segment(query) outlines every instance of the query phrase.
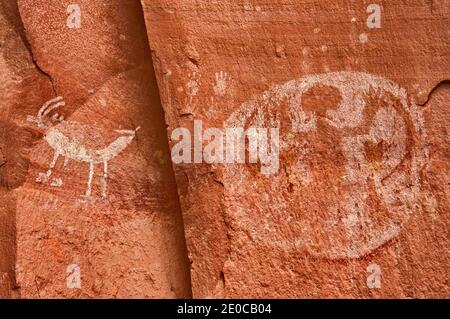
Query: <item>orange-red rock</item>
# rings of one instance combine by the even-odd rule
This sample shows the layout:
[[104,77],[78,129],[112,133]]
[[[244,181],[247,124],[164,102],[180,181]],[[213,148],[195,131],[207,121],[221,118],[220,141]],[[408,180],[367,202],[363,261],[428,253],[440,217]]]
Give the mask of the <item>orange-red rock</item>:
[[[448,141],[448,94],[446,84],[439,87],[430,98],[430,92],[442,81],[450,79],[449,4],[443,1],[376,2],[382,11],[380,29],[366,22],[373,11],[364,2],[346,1],[238,1],[142,0],[155,67],[170,137],[173,130],[182,127],[192,130],[194,120],[201,120],[204,128],[253,127],[280,128],[280,169],[274,174],[266,176],[260,173],[261,163],[240,165],[214,164],[179,164],[175,168],[191,265],[193,295],[200,297],[449,297],[449,266]],[[373,287],[373,271],[380,271],[381,288]]]
[[[447,1],[315,1],[252,1],[132,0],[126,1],[2,0],[0,10],[0,298],[161,297],[285,297],[289,298],[346,297],[449,297],[449,122],[450,78],[449,5]],[[172,165],[167,139],[171,147],[180,145],[172,133],[179,127],[194,132],[201,120],[202,130],[216,128],[223,132],[232,127],[270,129],[272,161],[251,163],[253,134],[246,136],[244,152],[245,163],[188,163]],[[208,139],[191,143],[194,151],[208,146]]]
[[[80,29],[67,27],[69,1],[18,1],[20,12],[11,23],[7,21],[10,11],[2,12],[2,60],[2,81],[3,89],[1,119],[1,151],[7,163],[1,163],[1,252],[9,251],[11,256],[0,261],[1,274],[8,272],[13,283],[14,267],[18,290],[22,298],[75,297],[152,297],[173,298],[191,296],[189,270],[177,193],[170,160],[162,111],[156,86],[141,7],[138,1],[78,1],[82,23]],[[40,72],[33,63],[23,41],[29,41],[31,52]],[[14,23],[20,24],[20,17],[26,30],[21,34]]]
[[1,1],[0,6],[0,72],[1,76],[0,91],[1,96],[0,103],[0,298],[19,297],[20,293],[16,280],[15,268],[16,264],[16,220],[18,191],[26,181],[30,164],[29,151],[33,144],[38,141],[39,135],[25,124],[26,115],[33,111],[34,106],[51,97],[53,93],[50,81],[34,64],[26,42],[25,35],[17,6],[14,1]]

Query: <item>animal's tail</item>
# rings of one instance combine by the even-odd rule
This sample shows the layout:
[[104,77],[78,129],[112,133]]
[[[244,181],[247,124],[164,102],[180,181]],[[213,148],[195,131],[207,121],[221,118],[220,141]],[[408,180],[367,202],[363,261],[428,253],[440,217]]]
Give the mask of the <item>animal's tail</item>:
[[140,126],[138,127],[134,130],[115,130],[115,132],[119,133],[121,135],[133,135],[133,136],[135,135],[137,131],[139,131],[141,127]]

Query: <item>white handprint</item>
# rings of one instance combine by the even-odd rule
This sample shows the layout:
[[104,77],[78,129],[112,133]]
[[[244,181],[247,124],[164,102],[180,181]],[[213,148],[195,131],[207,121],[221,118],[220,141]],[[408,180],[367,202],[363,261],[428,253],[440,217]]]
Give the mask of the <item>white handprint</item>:
[[227,73],[222,71],[221,71],[215,74],[215,80],[214,91],[217,96],[224,96],[228,87],[229,77]]

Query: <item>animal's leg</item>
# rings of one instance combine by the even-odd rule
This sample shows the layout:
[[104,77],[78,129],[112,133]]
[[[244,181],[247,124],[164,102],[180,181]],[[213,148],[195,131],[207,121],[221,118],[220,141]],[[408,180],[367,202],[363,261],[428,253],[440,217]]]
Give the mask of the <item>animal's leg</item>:
[[94,163],[92,160],[90,163],[89,173],[88,182],[88,186],[85,197],[90,197],[92,192],[92,182],[94,174]]
[[47,178],[50,178],[52,173],[52,169],[56,166],[57,161],[60,155],[59,153],[55,152],[54,155],[53,159],[50,165],[49,169],[46,174]]
[[50,164],[49,168],[46,173],[40,173],[36,180],[36,182],[41,183],[47,183],[52,174],[52,171],[55,166],[60,155],[58,152],[55,152],[54,155],[52,162]]
[[68,164],[70,159],[68,158],[70,157],[66,157],[65,156],[64,161],[63,167],[66,168]]
[[[56,187],[61,187],[63,183],[62,179],[60,178],[54,178],[51,183],[51,186]],[[68,159],[68,157],[65,157],[64,160],[64,168],[66,167]],[[50,177],[49,175],[48,179]]]
[[107,197],[107,187],[108,169],[108,162],[106,161],[103,163],[104,167],[104,172],[102,182],[102,197],[105,198]]

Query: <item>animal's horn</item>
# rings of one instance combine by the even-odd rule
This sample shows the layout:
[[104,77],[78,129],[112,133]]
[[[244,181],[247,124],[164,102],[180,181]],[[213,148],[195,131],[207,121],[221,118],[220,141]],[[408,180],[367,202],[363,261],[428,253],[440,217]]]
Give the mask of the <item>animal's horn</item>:
[[[42,117],[46,111],[48,107],[52,104],[63,101],[63,97],[59,96],[55,98],[46,102],[41,108],[38,113],[38,117]],[[45,113],[46,114],[49,112]]]
[[59,96],[55,98],[46,102],[41,108],[38,112],[37,116],[35,119],[35,121],[40,128],[45,128],[46,126],[43,121],[43,117],[45,116],[54,109],[64,104],[63,97]]
[[64,101],[60,101],[48,107],[43,114],[43,116],[46,116],[47,115],[52,111],[57,108],[61,106],[65,106],[65,102]]

